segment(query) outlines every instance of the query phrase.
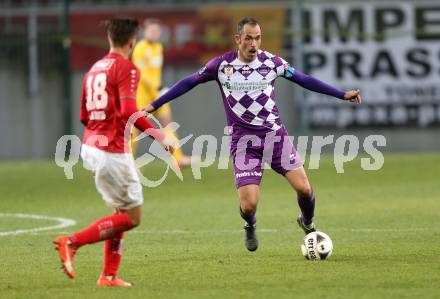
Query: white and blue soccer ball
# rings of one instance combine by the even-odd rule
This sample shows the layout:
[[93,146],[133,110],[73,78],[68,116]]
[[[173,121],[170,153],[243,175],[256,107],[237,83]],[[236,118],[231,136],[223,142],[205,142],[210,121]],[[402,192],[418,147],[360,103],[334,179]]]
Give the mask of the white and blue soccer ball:
[[301,245],[301,251],[304,257],[309,260],[322,260],[330,258],[332,254],[333,248],[333,244],[331,238],[326,234],[319,231],[309,233],[305,236]]

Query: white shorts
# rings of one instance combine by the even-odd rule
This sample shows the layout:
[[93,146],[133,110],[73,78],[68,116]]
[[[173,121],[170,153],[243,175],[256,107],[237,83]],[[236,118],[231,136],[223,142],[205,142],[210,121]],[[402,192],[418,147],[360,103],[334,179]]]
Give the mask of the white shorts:
[[101,195],[106,204],[112,208],[116,208],[126,210],[142,205],[143,201],[143,197],[142,188],[132,155],[128,153],[112,153],[104,151],[94,147],[83,144],[81,148],[81,158],[83,159],[84,167],[94,173],[96,186],[98,191]]

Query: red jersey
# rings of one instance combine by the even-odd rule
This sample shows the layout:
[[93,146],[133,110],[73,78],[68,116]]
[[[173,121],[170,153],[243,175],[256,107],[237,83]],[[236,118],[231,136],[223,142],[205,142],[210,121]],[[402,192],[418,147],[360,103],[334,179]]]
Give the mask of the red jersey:
[[[96,62],[84,77],[81,100],[81,120],[86,126],[83,138],[83,143],[93,146],[105,151],[116,153],[124,153],[124,143],[129,141],[124,139],[124,133],[128,118],[121,113],[121,100],[128,99],[136,100],[136,93],[140,76],[140,72],[132,62],[119,54],[113,53],[109,53],[100,60]],[[125,152],[128,152],[128,146],[125,146]],[[100,135],[105,137],[95,137]],[[103,143],[100,139],[104,139]]]

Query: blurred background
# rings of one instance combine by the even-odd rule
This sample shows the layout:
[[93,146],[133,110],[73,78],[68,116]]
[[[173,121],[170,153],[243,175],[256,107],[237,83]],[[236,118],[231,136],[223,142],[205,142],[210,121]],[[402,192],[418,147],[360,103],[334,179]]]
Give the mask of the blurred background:
[[[165,47],[163,78],[164,85],[171,85],[179,79],[199,69],[211,58],[234,48],[233,39],[236,24],[242,17],[251,16],[260,22],[263,33],[262,48],[285,58],[296,68],[340,88],[360,88],[365,102],[358,107],[330,98],[307,92],[283,79],[277,80],[278,92],[277,102],[284,122],[292,135],[330,135],[352,134],[362,138],[370,134],[383,134],[387,139],[386,152],[440,151],[440,2],[436,0],[395,1],[391,0],[372,1],[192,1],[178,0],[122,1],[79,0],[71,1],[22,1],[2,0],[0,4],[0,159],[37,159],[54,157],[57,140],[66,133],[82,136],[82,126],[79,121],[79,100],[83,75],[91,65],[108,51],[104,28],[99,23],[114,15],[136,16],[140,21],[149,17],[158,18],[164,24],[162,40]],[[217,84],[209,82],[194,89],[172,104],[174,119],[181,125],[180,136],[210,134],[221,137],[226,121]]]

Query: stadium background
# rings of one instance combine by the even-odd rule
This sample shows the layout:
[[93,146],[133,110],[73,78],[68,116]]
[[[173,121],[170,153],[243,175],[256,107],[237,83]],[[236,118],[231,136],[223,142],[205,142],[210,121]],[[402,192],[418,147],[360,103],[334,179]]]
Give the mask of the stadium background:
[[[305,135],[353,134],[361,137],[372,133],[385,135],[387,139],[386,151],[436,151],[440,149],[439,127],[440,119],[440,4],[435,1],[329,1],[104,1],[1,1],[0,6],[0,112],[1,159],[53,158],[57,140],[64,134],[83,134],[78,118],[79,93],[84,71],[107,50],[104,30],[98,23],[110,16],[119,14],[136,16],[140,19],[155,16],[165,23],[165,52],[164,85],[170,85],[183,76],[199,69],[208,59],[233,47],[232,36],[236,22],[244,16],[253,16],[261,22],[263,31],[262,48],[285,57],[296,67],[340,87],[361,88],[365,101],[360,107],[342,107],[337,101],[308,94],[284,80],[278,80],[278,103],[285,123],[292,134]],[[207,134],[222,136],[225,118],[217,85],[211,82],[197,88],[173,103],[174,119],[181,125],[180,136]]]
[[[438,0],[420,1],[387,0],[377,1],[182,1],[161,0],[139,1],[101,1],[96,0],[52,1],[2,0],[0,9],[0,298],[249,298],[409,298],[440,298],[439,214],[440,140],[439,136],[440,102],[440,4]],[[285,181],[273,171],[265,171],[258,214],[259,251],[250,254],[243,245],[243,222],[238,213],[237,198],[231,167],[219,170],[220,162],[202,169],[201,180],[196,178],[192,169],[182,169],[182,181],[170,171],[165,183],[155,188],[144,187],[143,224],[126,235],[121,277],[136,284],[134,288],[110,290],[93,287],[102,266],[102,244],[84,247],[75,257],[76,278],[71,282],[60,272],[58,255],[53,250],[52,241],[56,236],[80,230],[109,212],[97,193],[92,174],[78,163],[72,168],[72,179],[67,179],[67,170],[57,166],[54,157],[57,140],[65,134],[83,135],[78,118],[79,91],[83,75],[90,64],[107,51],[105,35],[99,21],[116,14],[159,17],[166,25],[166,49],[164,81],[168,86],[188,73],[198,70],[209,58],[230,49],[235,22],[244,15],[256,17],[262,23],[264,48],[288,59],[296,67],[342,88],[361,88],[365,100],[359,107],[330,98],[308,93],[283,79],[277,80],[278,103],[284,122],[293,135],[356,135],[362,140],[368,134],[384,134],[387,138],[383,167],[376,171],[367,171],[361,167],[369,155],[362,155],[344,164],[345,173],[337,173],[336,163],[341,157],[331,154],[335,144],[323,147],[330,154],[321,156],[319,167],[312,168],[310,158],[307,171],[317,195],[316,224],[330,235],[335,246],[332,258],[322,262],[309,262],[302,257],[299,247],[304,235],[295,222],[298,211],[295,194]],[[209,81],[172,103],[175,118],[181,125],[180,136],[206,134],[223,135],[225,118],[217,85]],[[163,161],[156,161],[142,168],[142,174],[149,179],[165,178]]]

